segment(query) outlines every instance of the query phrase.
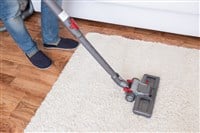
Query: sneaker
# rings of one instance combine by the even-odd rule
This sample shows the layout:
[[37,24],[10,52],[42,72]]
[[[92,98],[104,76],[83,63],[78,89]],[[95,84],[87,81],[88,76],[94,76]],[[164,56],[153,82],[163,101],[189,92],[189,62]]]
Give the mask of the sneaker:
[[36,52],[33,56],[29,57],[28,55],[26,55],[32,64],[38,68],[43,69],[50,67],[50,66],[52,63],[51,59],[50,59],[41,51]]
[[60,43],[59,41],[58,45],[44,44],[43,44],[45,48],[51,49],[55,49],[68,50],[74,50],[76,48],[78,48],[76,47],[80,44],[76,41],[71,39],[65,38],[61,38]]

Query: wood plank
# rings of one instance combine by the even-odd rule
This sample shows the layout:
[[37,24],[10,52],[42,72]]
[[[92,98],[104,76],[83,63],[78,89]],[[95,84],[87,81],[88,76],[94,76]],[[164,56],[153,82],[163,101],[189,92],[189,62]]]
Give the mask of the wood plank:
[[18,71],[16,71],[18,68],[19,64],[6,60],[0,60],[0,68],[1,72],[0,70],[1,73],[9,75],[15,77]]
[[0,81],[5,83],[9,84],[13,81],[15,77],[2,73],[0,73]]
[[18,87],[22,88],[25,92],[29,93],[33,93],[33,94],[38,96],[39,97],[45,97],[47,93],[48,93],[51,88],[52,84],[51,85],[48,83],[44,81],[40,81],[40,79],[34,79],[30,77],[28,78],[20,77],[18,77],[10,84],[14,87]]
[[3,118],[5,117],[1,118],[0,119],[0,132],[3,133],[23,133],[23,131],[25,127],[27,124],[28,123],[25,123],[21,120],[17,119],[13,117]]
[[9,116],[11,112],[15,109],[24,96],[25,94],[25,92],[19,88],[15,87],[12,86],[4,82],[2,82],[0,81],[1,86],[0,90],[1,94],[0,107],[1,116],[2,114],[5,118],[5,116]]

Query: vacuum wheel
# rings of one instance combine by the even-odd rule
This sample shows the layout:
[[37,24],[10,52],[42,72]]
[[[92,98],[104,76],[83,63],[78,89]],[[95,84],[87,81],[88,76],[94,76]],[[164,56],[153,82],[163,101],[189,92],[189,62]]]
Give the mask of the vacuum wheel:
[[133,102],[135,99],[135,94],[133,93],[127,93],[125,97],[126,101],[131,102]]

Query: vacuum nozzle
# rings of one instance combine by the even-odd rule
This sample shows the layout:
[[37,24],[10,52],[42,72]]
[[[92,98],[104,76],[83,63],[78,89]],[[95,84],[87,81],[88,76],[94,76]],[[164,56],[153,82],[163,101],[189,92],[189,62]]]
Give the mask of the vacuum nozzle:
[[145,74],[140,82],[140,79],[134,78],[131,80],[127,80],[129,87],[125,87],[123,88],[125,92],[126,96],[125,97],[126,101],[131,102],[132,102],[135,100],[133,111],[135,113],[139,115],[142,115],[146,117],[151,117],[152,115],[153,110],[156,96],[159,83],[160,79],[159,77],[154,76]]

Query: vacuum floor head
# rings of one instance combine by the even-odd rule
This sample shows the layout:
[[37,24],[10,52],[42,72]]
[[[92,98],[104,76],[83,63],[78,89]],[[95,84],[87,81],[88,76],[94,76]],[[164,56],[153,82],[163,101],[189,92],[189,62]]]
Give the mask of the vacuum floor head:
[[152,115],[153,110],[156,96],[159,84],[160,78],[158,77],[146,74],[145,74],[142,79],[141,82],[139,79],[135,79],[135,77],[132,81],[128,81],[130,85],[130,87],[128,88],[124,88],[126,95],[125,99],[129,102],[133,102],[135,100],[134,106],[133,108],[133,112],[136,114],[141,115],[147,117],[151,117]]

